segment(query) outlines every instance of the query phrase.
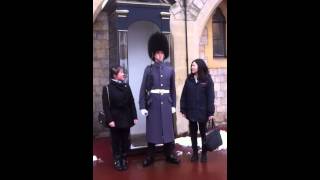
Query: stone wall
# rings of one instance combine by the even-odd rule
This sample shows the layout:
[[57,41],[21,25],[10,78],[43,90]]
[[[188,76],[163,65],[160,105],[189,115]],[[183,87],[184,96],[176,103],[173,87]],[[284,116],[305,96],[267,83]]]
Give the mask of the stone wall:
[[214,82],[215,100],[215,119],[217,123],[226,123],[227,119],[227,68],[216,68],[214,69],[210,69],[210,73],[212,78]]
[[[212,78],[214,82],[215,88],[214,87],[215,95],[215,114],[216,122],[219,123],[225,123],[227,118],[227,67],[218,67],[210,68],[209,71]],[[208,33],[208,29],[212,30],[207,25],[204,29],[202,34],[200,38],[199,49],[199,57],[205,60],[208,65],[208,61],[227,61],[225,60],[220,60],[209,58],[208,56],[212,55],[212,51],[209,52],[209,53],[205,51],[206,47],[207,45],[208,47],[209,38],[212,38],[212,33]],[[211,18],[210,20],[209,24],[210,22],[211,24]],[[211,36],[208,35],[210,34]]]
[[102,102],[101,98],[102,92],[102,87],[108,83],[109,76],[108,72],[109,72],[109,46],[108,23],[108,17],[106,12],[101,11],[93,24],[93,131],[94,135],[98,135],[108,130],[102,127],[98,122],[97,118],[99,111],[102,111]]

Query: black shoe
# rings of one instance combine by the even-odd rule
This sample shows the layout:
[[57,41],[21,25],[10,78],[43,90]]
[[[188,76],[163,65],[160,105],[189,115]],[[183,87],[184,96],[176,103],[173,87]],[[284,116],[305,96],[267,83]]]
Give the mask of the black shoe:
[[197,151],[193,151],[191,158],[191,162],[197,162],[199,158],[198,156],[198,152]]
[[205,152],[206,153],[201,153],[201,162],[204,162],[202,163],[207,162],[207,153]]
[[152,157],[146,157],[143,162],[143,167],[146,167],[152,164],[153,164],[154,160],[154,158]]
[[128,168],[128,162],[126,158],[123,158],[122,161],[122,170],[127,170]]
[[122,171],[123,168],[122,167],[121,161],[119,160],[115,160],[114,163],[114,168],[119,171]]
[[178,160],[177,157],[175,155],[171,154],[171,155],[166,157],[166,161],[173,164],[179,164],[180,162],[179,158]]

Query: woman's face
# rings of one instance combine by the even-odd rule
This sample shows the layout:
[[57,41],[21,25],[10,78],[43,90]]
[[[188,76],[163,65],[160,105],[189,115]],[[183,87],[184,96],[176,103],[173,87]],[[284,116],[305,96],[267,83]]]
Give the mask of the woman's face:
[[120,69],[119,73],[113,77],[116,77],[114,79],[121,81],[124,81],[125,79],[125,75],[123,71],[123,69]]
[[198,65],[196,64],[198,63],[192,62],[191,66],[191,70],[192,74],[197,74],[198,70]]

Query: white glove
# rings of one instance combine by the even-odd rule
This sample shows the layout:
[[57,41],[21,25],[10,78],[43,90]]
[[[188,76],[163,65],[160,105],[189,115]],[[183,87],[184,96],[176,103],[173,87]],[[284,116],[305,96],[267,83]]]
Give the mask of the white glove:
[[173,115],[176,111],[175,107],[172,107],[171,109]]
[[142,115],[147,116],[148,115],[148,111],[146,109],[142,109],[140,110]]

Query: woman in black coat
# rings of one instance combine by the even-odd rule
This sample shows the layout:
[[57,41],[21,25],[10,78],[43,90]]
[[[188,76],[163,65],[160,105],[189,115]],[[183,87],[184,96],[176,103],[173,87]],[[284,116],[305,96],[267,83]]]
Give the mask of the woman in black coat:
[[130,147],[130,138],[129,140],[130,133],[130,129],[133,125],[137,123],[137,115],[133,96],[129,85],[123,82],[125,78],[122,66],[110,68],[110,77],[112,78],[108,86],[109,87],[104,86],[102,95],[103,109],[106,117],[106,121],[110,129],[111,135],[112,149],[114,161],[114,165],[115,169],[120,170],[127,170],[128,166],[127,158],[127,153]]
[[193,153],[191,159],[192,162],[198,161],[198,152],[197,139],[198,125],[199,127],[202,143],[202,147],[201,162],[207,162],[207,151],[205,147],[206,141],[206,135],[205,137],[206,129],[206,125],[208,120],[213,118],[214,113],[215,109],[214,104],[214,84],[210,75],[208,72],[208,69],[205,63],[202,59],[197,59],[192,62],[191,67],[191,74],[187,78],[184,85],[180,102],[180,111],[184,117],[186,117],[189,121],[189,127],[192,144]]

